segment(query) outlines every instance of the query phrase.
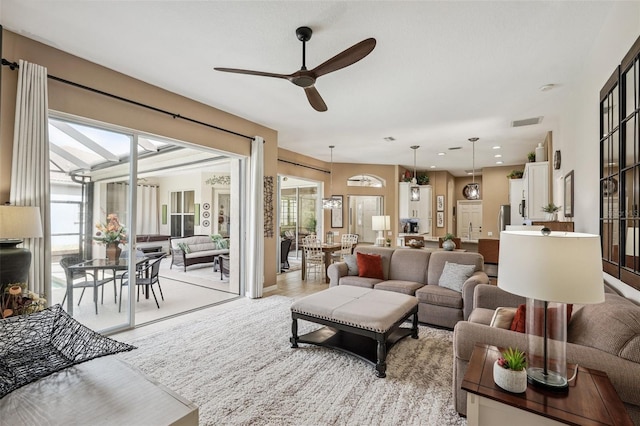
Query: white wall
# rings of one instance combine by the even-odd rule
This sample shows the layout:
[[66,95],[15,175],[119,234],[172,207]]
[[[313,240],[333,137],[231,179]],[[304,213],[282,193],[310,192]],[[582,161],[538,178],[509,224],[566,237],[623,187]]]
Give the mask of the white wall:
[[[617,2],[614,8],[603,27],[591,52],[584,60],[583,72],[572,82],[566,82],[562,90],[570,90],[569,100],[563,108],[559,128],[554,131],[554,149],[560,149],[562,153],[562,165],[560,170],[554,172],[554,193],[563,194],[563,178],[569,171],[574,170],[574,191],[575,231],[599,234],[599,92],[640,34],[640,2]],[[628,297],[640,302],[640,292],[606,275],[606,279]]]

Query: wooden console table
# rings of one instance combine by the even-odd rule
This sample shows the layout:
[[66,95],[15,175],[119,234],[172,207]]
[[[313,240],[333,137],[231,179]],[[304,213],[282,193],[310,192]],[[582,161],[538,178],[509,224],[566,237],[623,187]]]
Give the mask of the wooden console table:
[[574,232],[574,222],[547,221],[533,221],[531,226],[543,226],[548,228],[552,231],[569,232]]
[[[476,343],[461,388],[467,391],[467,420],[469,426],[507,424],[516,423],[520,426],[557,425],[565,424],[580,425],[633,425],[632,421],[606,373],[579,366],[576,378],[569,383],[568,393],[556,393],[539,388],[530,384],[524,393],[516,394],[505,391],[498,387],[493,380],[493,365],[500,355],[499,348]],[[568,365],[568,374],[572,374],[576,366]]]

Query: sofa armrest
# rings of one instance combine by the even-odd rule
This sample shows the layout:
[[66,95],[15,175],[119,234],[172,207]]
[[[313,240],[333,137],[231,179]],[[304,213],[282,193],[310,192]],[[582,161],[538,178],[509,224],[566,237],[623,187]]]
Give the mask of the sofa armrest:
[[346,262],[337,262],[330,264],[327,270],[327,275],[330,280],[330,287],[338,286],[341,277],[346,276],[348,272],[348,268]]
[[483,271],[478,271],[473,273],[465,282],[462,287],[463,309],[463,319],[467,320],[472,311],[474,306],[473,301],[474,295],[474,291],[477,286],[483,284],[487,284],[490,282],[487,274]]
[[472,300],[473,300],[472,308],[482,308],[494,310],[499,307],[516,307],[527,302],[523,296],[518,296],[503,290],[494,285],[484,285],[478,285],[475,289]]

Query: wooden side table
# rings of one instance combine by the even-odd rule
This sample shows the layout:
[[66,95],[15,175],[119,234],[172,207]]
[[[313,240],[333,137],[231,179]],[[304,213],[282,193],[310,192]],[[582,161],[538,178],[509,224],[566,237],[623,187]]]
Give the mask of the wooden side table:
[[[632,421],[606,373],[579,366],[576,378],[569,383],[568,393],[556,393],[529,385],[525,393],[515,394],[502,390],[493,382],[493,365],[500,355],[500,351],[497,347],[477,343],[474,349],[461,388],[467,391],[467,418],[469,426],[504,424],[516,423],[520,426],[557,425],[563,424],[582,425],[633,425]],[[567,369],[569,375],[573,373],[575,366],[570,364]]]

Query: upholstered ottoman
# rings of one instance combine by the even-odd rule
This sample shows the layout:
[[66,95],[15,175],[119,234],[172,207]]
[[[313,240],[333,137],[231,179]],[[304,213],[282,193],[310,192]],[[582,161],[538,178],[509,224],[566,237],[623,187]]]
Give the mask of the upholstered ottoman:
[[[291,306],[292,316],[292,335],[290,341],[293,348],[297,348],[299,343],[308,343],[340,350],[354,355],[375,365],[376,375],[382,378],[386,376],[386,354],[396,342],[410,334],[413,339],[418,339],[418,326],[417,315],[418,303],[415,297],[400,293],[345,285],[330,288],[295,301]],[[325,325],[325,327],[298,337],[298,319],[304,320]],[[413,315],[411,329],[399,326]]]

